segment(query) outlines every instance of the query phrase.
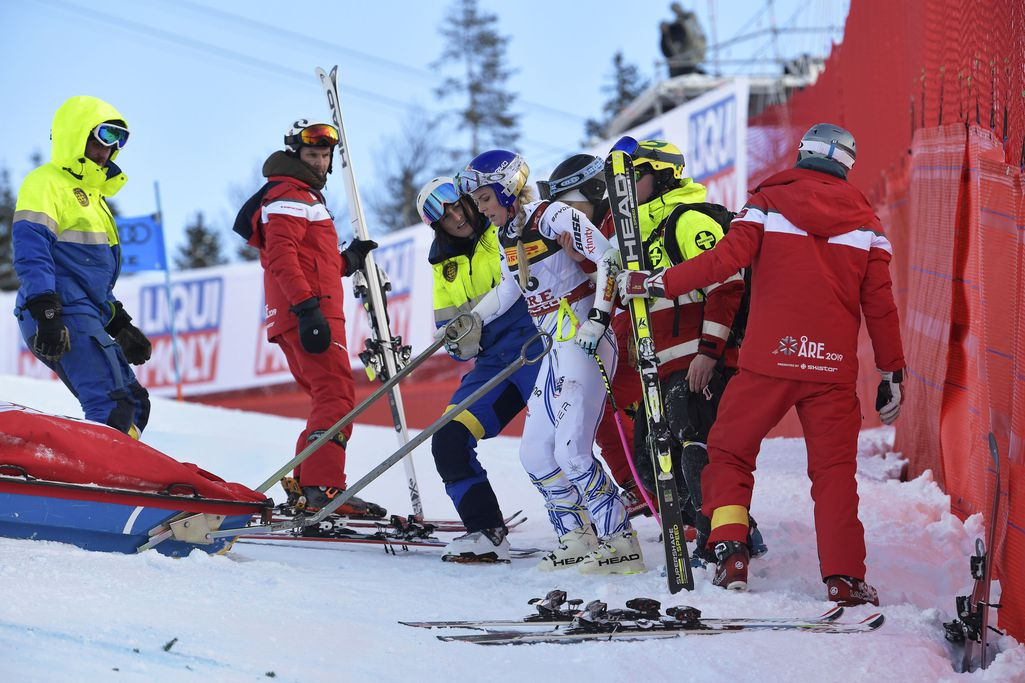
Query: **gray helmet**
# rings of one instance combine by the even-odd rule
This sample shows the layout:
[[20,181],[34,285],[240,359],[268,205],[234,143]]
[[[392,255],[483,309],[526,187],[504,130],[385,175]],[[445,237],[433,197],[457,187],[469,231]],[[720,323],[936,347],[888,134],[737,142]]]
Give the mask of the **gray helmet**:
[[828,123],[821,123],[813,126],[805,133],[799,144],[797,161],[799,167],[808,168],[822,171],[845,178],[853,166],[856,158],[856,143],[853,135],[844,128]]

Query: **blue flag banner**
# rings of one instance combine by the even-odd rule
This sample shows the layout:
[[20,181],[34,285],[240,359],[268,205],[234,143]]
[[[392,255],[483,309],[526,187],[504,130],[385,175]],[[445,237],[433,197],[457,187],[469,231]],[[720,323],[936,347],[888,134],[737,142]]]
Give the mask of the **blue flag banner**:
[[167,270],[167,264],[161,219],[159,213],[131,218],[117,218],[116,222],[121,246],[122,261],[121,272],[126,273],[153,270]]

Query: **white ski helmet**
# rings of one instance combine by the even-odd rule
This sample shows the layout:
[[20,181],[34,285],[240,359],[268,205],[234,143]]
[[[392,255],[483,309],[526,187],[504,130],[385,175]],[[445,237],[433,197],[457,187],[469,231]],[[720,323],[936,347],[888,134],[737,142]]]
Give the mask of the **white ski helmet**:
[[[856,158],[856,145],[854,137],[849,131],[836,125],[828,123],[821,123],[813,126],[805,133],[800,142],[798,150],[798,159],[799,165],[813,167],[822,166],[821,170],[832,171],[841,169],[830,169],[837,164],[841,166],[843,178],[852,169]],[[800,164],[807,160],[812,163]]]
[[460,195],[451,177],[437,177],[425,184],[421,189],[417,197],[416,202],[418,213],[424,223],[432,227],[443,217],[446,207],[459,201]]

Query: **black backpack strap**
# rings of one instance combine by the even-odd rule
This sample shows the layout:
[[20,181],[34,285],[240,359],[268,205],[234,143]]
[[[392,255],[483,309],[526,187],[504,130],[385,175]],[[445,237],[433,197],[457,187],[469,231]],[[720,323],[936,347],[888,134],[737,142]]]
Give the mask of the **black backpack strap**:
[[261,210],[264,199],[267,193],[282,181],[268,181],[252,196],[242,206],[237,215],[232,229],[250,244],[259,248],[261,239],[254,231],[254,219],[257,213]]
[[666,217],[652,233],[648,242],[645,243],[645,250],[647,253],[647,246],[655,241],[655,239],[661,240],[663,246],[671,264],[676,265],[683,262],[684,258],[674,232],[671,239],[665,239],[666,233],[671,229],[675,231],[675,227],[682,216],[685,212],[691,210],[692,205],[688,204],[680,204],[675,207],[667,218]]
[[[682,214],[688,211],[696,211],[705,215],[712,219],[720,225],[724,235],[728,232],[730,224],[736,214],[722,205],[706,202],[677,205],[669,216],[662,223],[656,231],[661,237],[667,226],[675,226]],[[668,257],[673,265],[677,265],[685,260],[677,240],[673,239],[667,240],[662,239]]]

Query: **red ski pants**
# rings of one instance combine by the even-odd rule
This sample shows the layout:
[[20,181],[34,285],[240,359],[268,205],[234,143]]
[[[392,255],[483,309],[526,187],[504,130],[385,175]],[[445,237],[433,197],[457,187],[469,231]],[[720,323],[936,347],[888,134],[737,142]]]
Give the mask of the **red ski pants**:
[[702,473],[703,511],[713,521],[709,547],[720,540],[745,542],[747,533],[747,511],[751,504],[756,459],[762,440],[792,406],[796,408],[804,433],[814,509],[815,529],[822,576],[843,575],[864,579],[866,553],[863,527],[858,517],[859,500],[855,478],[857,442],[861,421],[860,406],[854,384],[815,383],[771,377],[743,370],[728,385],[708,441],[709,463]]
[[[279,344],[284,353],[290,370],[296,381],[311,398],[312,403],[306,429],[299,435],[296,446],[296,455],[306,447],[311,434],[320,430],[327,430],[354,407],[354,383],[345,338],[344,320],[329,319],[332,341],[328,349],[320,354],[311,354],[302,349],[297,329],[286,331],[272,340]],[[325,486],[343,488],[345,484],[345,448],[333,440],[326,443],[296,468],[294,475],[302,486]],[[340,433],[346,442],[352,431],[351,424]]]
[[[619,361],[614,376],[610,378],[613,397],[620,410],[619,416],[622,421],[628,444],[632,445],[634,430],[632,421],[622,410],[642,398],[641,384],[638,373],[628,356],[628,340],[631,334],[630,315],[621,313],[613,319],[612,326],[617,341]],[[613,477],[621,487],[634,479],[616,422],[614,412],[609,401],[603,414],[596,432],[596,441]]]

